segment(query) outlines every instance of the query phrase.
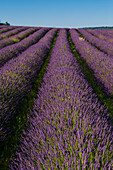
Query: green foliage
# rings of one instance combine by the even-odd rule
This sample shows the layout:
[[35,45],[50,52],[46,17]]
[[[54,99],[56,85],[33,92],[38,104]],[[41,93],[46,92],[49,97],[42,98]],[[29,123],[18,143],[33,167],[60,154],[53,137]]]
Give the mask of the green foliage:
[[6,20],[5,26],[6,25],[10,25]]
[[6,21],[5,23],[1,23],[1,19],[0,21],[0,25],[11,25]]

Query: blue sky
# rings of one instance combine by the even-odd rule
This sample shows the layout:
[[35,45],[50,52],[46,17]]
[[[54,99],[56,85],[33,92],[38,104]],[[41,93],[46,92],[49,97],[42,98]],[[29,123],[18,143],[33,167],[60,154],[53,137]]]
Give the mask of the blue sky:
[[0,21],[3,22],[8,22],[12,25],[23,26],[37,26],[48,27],[67,28],[76,28],[90,26],[113,26],[113,0],[68,0],[55,0],[57,1],[51,0],[0,0]]

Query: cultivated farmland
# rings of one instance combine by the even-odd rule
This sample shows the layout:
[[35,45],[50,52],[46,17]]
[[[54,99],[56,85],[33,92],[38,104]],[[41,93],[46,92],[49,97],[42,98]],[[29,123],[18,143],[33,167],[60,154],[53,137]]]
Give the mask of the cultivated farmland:
[[4,169],[19,170],[84,170],[112,170],[113,166],[113,30],[70,29],[64,28],[38,27],[2,26],[0,28],[0,170]]

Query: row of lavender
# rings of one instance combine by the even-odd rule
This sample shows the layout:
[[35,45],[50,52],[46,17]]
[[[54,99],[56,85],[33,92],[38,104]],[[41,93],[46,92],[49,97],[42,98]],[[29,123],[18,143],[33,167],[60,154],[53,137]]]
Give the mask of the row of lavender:
[[101,50],[109,55],[110,58],[113,58],[113,43],[109,42],[106,41],[94,36],[87,31],[88,30],[83,29],[79,29],[79,31],[85,38],[87,40]]
[[99,30],[97,29],[93,30],[89,29],[86,31],[90,32],[91,30],[92,33],[97,31],[101,33],[103,35],[107,36],[111,38],[113,38],[113,30],[112,29],[110,30],[104,30],[106,29]]
[[[18,34],[12,37],[15,39],[15,38],[18,39],[24,39],[22,40],[17,43],[7,46],[4,48],[0,50],[0,67],[4,65],[7,61],[14,57],[15,57],[20,53],[27,49],[29,47],[37,42],[43,35],[44,34],[49,30],[49,28],[41,29],[40,30],[38,28],[29,28],[31,29],[26,30],[21,33]],[[15,41],[11,40],[12,43],[15,43],[13,42]],[[6,45],[6,41],[4,44]],[[26,38],[24,37],[29,36]],[[37,29],[39,30],[37,31]]]
[[7,26],[9,27],[4,27],[0,29],[0,34],[6,32],[10,30],[14,30],[12,29],[17,28],[17,26]]
[[[104,85],[104,89],[108,95],[113,95],[113,58],[111,58],[107,55],[102,52],[101,52],[94,47],[88,42],[84,40],[84,39],[80,37],[76,30],[72,29],[70,31],[72,41],[74,44],[77,51],[80,55],[81,58],[84,59],[89,67],[90,68],[94,71],[94,75],[98,81],[102,83]],[[85,31],[83,30],[79,31],[82,33]]]
[[22,39],[26,38],[26,35],[27,37],[30,33],[31,34],[39,28],[35,29],[36,28],[30,28],[26,30],[25,30],[20,33],[15,35],[8,38],[6,38],[0,41],[0,49],[4,48],[4,47],[15,43],[20,41]]
[[0,34],[0,40],[5,39],[3,38],[7,38],[20,32],[28,28],[26,27],[18,27],[20,28],[16,28],[7,32],[3,33]]
[[[107,35],[103,35],[101,31],[99,30],[94,30],[96,31],[91,30],[87,30],[88,32],[97,37],[104,40],[109,41],[107,42],[113,43],[113,37],[108,36]],[[111,35],[113,36],[113,34]]]
[[[7,135],[7,134],[11,132],[11,129],[9,129],[10,123],[10,121],[16,113],[16,107],[21,99],[29,92],[31,88],[31,84],[34,79],[35,76],[40,69],[45,57],[47,57],[47,55],[49,51],[52,44],[53,39],[57,31],[57,29],[53,29],[46,33],[49,29],[47,28],[43,28],[38,32],[34,35],[37,36],[37,40],[40,38],[42,39],[34,45],[33,45],[17,57],[13,58],[4,65],[0,70],[0,107],[1,111],[0,116],[0,141],[5,139]],[[47,34],[41,38],[41,36],[45,33]]]
[[11,170],[20,170],[24,169],[29,170],[44,169],[45,170],[51,169],[55,170],[61,169],[65,170],[66,169],[70,170],[75,169],[90,169],[90,170],[102,168],[104,170],[111,169],[113,166],[113,160],[111,159],[113,156],[112,149],[113,151],[113,132],[111,131],[111,127],[107,122],[107,116],[105,119],[104,115],[107,115],[109,118],[109,112],[103,107],[98,100],[96,95],[86,80],[76,59],[74,55],[71,51],[68,41],[67,35],[67,31],[64,29],[60,30],[59,35],[53,48],[51,55],[50,62],[47,68],[47,71],[43,79],[42,85],[37,96],[38,97],[35,101],[33,112],[28,117],[30,123],[28,128],[28,132],[24,131],[24,135],[22,135],[21,141],[21,145],[19,146],[15,155],[13,155],[10,166],[9,166]]

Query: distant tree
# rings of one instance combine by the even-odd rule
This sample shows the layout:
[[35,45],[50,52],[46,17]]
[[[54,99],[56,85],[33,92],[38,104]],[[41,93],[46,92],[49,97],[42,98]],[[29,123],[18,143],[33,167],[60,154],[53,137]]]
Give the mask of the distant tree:
[[93,29],[91,30],[96,29],[101,29],[99,30],[104,29],[113,29],[113,27],[109,27],[105,26],[107,27],[103,26],[101,27],[84,27],[84,29]]
[[10,25],[8,22],[2,23],[0,19],[0,25]]
[[7,21],[5,24],[6,25],[10,25]]

